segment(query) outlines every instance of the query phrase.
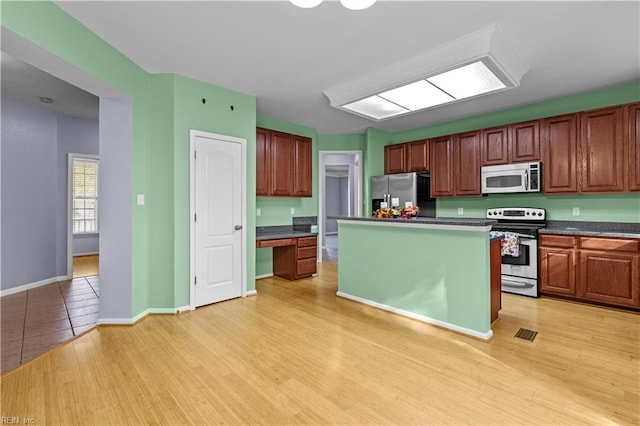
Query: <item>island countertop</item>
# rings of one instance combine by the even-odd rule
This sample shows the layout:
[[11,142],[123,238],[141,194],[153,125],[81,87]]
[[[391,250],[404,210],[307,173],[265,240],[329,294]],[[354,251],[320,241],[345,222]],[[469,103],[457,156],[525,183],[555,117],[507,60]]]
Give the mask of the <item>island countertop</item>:
[[472,231],[480,232],[485,231],[490,231],[492,225],[496,224],[497,220],[477,218],[463,218],[441,217],[436,218],[418,217],[409,219],[397,218],[387,218],[383,219],[368,217],[336,216],[332,216],[328,218],[340,221],[361,222],[365,222],[370,225],[411,227],[416,227],[438,229],[450,229]]

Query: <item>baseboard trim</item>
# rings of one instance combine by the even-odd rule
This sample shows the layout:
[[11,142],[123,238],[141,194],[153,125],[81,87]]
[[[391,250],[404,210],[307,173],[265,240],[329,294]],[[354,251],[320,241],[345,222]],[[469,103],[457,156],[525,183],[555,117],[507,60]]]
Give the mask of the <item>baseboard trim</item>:
[[187,306],[184,306],[177,308],[177,312],[178,314],[186,312],[191,310],[189,305],[185,305]]
[[76,257],[81,257],[86,256],[99,255],[99,252],[89,252],[85,253],[75,253],[71,256]]
[[337,296],[365,304],[380,309],[423,322],[434,325],[477,338],[484,340],[489,340],[493,334],[492,329],[485,333],[459,326],[429,317],[404,310],[388,305],[366,299],[346,293],[338,291]]
[[151,314],[169,315],[173,315],[184,312],[190,310],[189,306],[185,306],[177,308],[150,308],[131,318],[100,318],[96,321],[98,325],[131,325],[136,323]]
[[253,289],[255,290],[251,290],[247,291],[245,296],[252,296],[257,295],[257,290]]
[[24,291],[30,290],[39,287],[53,283],[70,279],[66,276],[59,276],[57,277],[53,277],[43,280],[35,282],[22,285],[8,289],[0,291],[0,297],[6,296]]
[[266,278],[273,277],[273,273],[269,273],[269,274],[258,275],[254,278],[257,279],[261,279]]

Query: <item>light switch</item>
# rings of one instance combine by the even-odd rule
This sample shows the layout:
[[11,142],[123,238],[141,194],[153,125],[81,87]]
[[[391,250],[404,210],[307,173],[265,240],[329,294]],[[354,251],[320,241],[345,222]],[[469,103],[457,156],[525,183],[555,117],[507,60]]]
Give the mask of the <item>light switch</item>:
[[296,214],[295,213],[295,208],[293,207],[292,206],[291,210],[290,210],[292,215]]
[[137,205],[141,206],[145,204],[145,195],[143,194],[137,194]]
[[580,216],[580,208],[578,207],[574,207],[572,212],[573,216]]
[[459,207],[457,211],[458,215],[463,215],[464,213],[464,211],[462,207]]
[[261,210],[262,209],[258,208],[256,210],[256,216],[261,216]]

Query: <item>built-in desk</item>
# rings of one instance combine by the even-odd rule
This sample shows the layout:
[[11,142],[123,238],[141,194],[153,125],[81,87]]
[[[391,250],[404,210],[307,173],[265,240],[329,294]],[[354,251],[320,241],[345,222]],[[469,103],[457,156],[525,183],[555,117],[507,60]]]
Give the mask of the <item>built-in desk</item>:
[[290,280],[295,280],[309,277],[317,273],[317,235],[307,232],[300,232],[292,231],[287,233],[280,233],[264,234],[257,237],[256,244],[256,248],[273,248],[273,275]]

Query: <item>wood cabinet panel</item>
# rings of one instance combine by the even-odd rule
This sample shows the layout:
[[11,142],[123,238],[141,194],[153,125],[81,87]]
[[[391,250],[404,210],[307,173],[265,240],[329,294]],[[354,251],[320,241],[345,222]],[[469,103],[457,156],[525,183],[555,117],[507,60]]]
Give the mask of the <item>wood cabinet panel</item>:
[[491,297],[491,323],[498,319],[498,314],[501,307],[501,239],[497,239],[490,242],[490,275]]
[[471,132],[458,135],[454,138],[454,143],[455,161],[454,165],[455,183],[455,196],[481,195],[480,162],[480,132]]
[[312,140],[309,138],[298,136],[294,136],[294,162],[293,195],[297,197],[312,197]]
[[625,187],[624,180],[625,171],[623,126],[623,108],[616,107],[584,112],[580,114],[580,152],[582,173],[581,188],[582,192],[608,192],[623,191]]
[[[281,239],[284,244],[273,246],[273,275],[290,280],[295,280],[311,276],[317,272],[317,237],[304,237]],[[279,240],[266,240],[275,242]]]
[[542,120],[541,129],[542,168],[543,174],[542,187],[543,193],[574,193],[578,192],[578,133],[578,114],[570,114]]
[[297,261],[296,268],[296,274],[298,279],[307,276],[311,276],[317,272],[317,262],[315,256],[314,258],[302,259]]
[[640,260],[640,254],[624,254],[617,252],[605,252],[582,250],[580,254],[580,277],[579,296],[584,299],[594,301],[625,306],[636,307],[640,306],[638,277]]
[[262,248],[275,247],[286,246],[295,244],[295,238],[278,238],[280,239],[260,240],[256,240],[256,248]]
[[271,160],[271,194],[278,196],[293,196],[293,168],[289,165],[293,164],[294,158],[294,144],[293,135],[281,132],[271,131],[271,144],[270,148]]
[[565,248],[572,248],[576,247],[576,237],[572,236],[559,235],[555,235],[541,234],[539,237],[539,245],[542,246],[558,247]]
[[317,256],[317,251],[315,246],[310,246],[308,247],[298,247],[297,254],[297,259],[299,259],[312,258],[310,257],[316,258]]
[[429,140],[423,140],[405,143],[407,171],[410,172],[426,172],[430,170],[429,157]]
[[576,295],[576,250],[541,247],[539,251],[540,253],[540,292],[574,296]]
[[317,245],[317,238],[316,236],[313,236],[309,237],[300,237],[297,239],[297,243],[298,247],[314,246],[315,248]]
[[451,136],[431,139],[430,153],[431,151],[431,193],[433,197],[450,196],[455,195],[454,188],[454,163],[453,142]]
[[508,134],[508,127],[497,127],[499,128],[486,129],[481,132],[481,144],[482,166],[490,165],[507,164],[509,161]]
[[256,196],[268,196],[270,192],[270,154],[269,150],[270,138],[270,131],[266,129],[257,128],[256,135]]
[[514,163],[521,162],[531,162],[540,160],[540,122],[536,120],[527,122],[519,123],[509,126],[509,160]]
[[629,160],[628,174],[629,190],[636,191],[640,191],[640,103],[636,103],[629,106],[627,111],[628,123],[627,127]]
[[405,144],[396,144],[394,145],[388,145],[384,147],[384,173],[387,174],[403,173],[407,171],[406,162],[405,164],[406,159]]
[[640,252],[640,240],[632,239],[614,238],[592,237],[580,237],[580,248],[583,249],[597,250],[620,251],[636,253]]

